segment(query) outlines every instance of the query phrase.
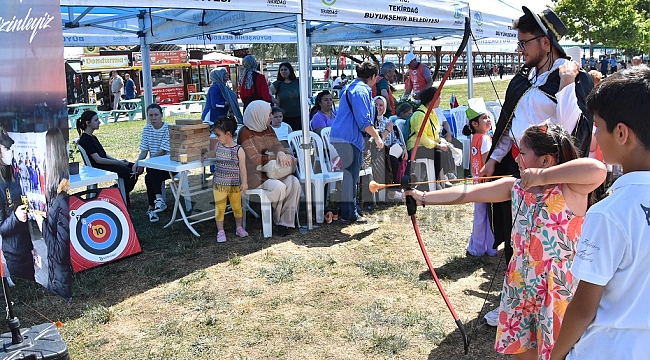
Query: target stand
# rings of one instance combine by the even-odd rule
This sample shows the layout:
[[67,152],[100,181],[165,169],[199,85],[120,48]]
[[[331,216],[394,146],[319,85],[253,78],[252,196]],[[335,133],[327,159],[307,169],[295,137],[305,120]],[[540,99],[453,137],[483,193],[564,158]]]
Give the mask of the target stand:
[[[106,188],[70,195],[70,235],[71,247],[70,252],[73,271],[78,272],[142,252],[141,248],[134,228],[120,192],[118,188]],[[84,199],[80,196],[87,194],[97,194],[91,199]]]

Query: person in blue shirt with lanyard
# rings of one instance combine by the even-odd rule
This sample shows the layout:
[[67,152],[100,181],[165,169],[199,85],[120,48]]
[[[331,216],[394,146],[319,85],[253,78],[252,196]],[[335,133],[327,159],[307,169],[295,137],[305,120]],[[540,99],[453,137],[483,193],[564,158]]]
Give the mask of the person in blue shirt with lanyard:
[[375,114],[374,105],[371,99],[371,87],[375,84],[378,73],[378,66],[370,61],[365,61],[356,67],[357,78],[343,90],[340,99],[339,111],[331,129],[331,139],[332,143],[343,162],[341,168],[343,169],[342,200],[340,208],[340,217],[343,224],[364,223],[368,221],[357,213],[356,206],[357,185],[359,181],[359,174],[362,163],[362,155],[365,143],[364,138],[364,132],[372,137],[379,149],[384,147],[383,141],[373,126]]

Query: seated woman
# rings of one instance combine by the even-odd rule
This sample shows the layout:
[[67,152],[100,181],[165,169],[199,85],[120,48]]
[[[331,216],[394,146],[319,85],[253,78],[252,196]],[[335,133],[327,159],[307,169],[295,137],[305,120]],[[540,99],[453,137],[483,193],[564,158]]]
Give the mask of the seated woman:
[[260,188],[265,190],[274,210],[273,215],[273,221],[277,227],[277,231],[280,236],[286,236],[289,228],[295,228],[295,219],[301,190],[299,181],[295,176],[290,175],[282,179],[269,179],[264,172],[257,170],[257,165],[263,165],[272,160],[276,160],[281,166],[291,166],[293,159],[285,153],[286,149],[282,145],[270,125],[272,117],[270,104],[261,100],[257,100],[250,103],[244,112],[244,126],[240,131],[237,140],[244,150],[246,155],[246,165],[248,188],[253,189]]
[[[440,144],[440,123],[437,118],[435,110],[430,112],[428,119],[424,118],[427,112],[428,107],[435,95],[437,88],[433,87],[424,90],[420,94],[420,99],[422,103],[419,107],[413,114],[410,119],[410,133],[406,145],[409,155],[413,150],[419,130],[425,120],[429,123],[424,128],[417,152],[417,158],[423,158],[434,159],[435,174],[439,174],[441,169],[441,151],[448,151],[448,146]],[[440,98],[433,107],[438,107]],[[437,179],[426,179],[432,181]]]
[[77,121],[76,128],[79,135],[78,146],[84,149],[90,161],[90,166],[104,170],[117,173],[118,177],[123,179],[126,194],[127,206],[130,206],[130,193],[133,189],[137,181],[137,175],[132,169],[133,163],[126,160],[119,160],[114,158],[107,154],[97,137],[92,133],[100,127],[100,121],[96,112],[91,110],[85,110]]
[[[390,120],[384,116],[387,107],[385,98],[382,96],[376,96],[373,100],[376,107],[376,118],[379,123],[379,133],[384,143],[384,154],[389,157],[391,179],[387,179],[386,176],[381,177],[382,173],[388,173],[385,168],[377,172],[380,182],[398,184],[402,181],[398,175],[399,169],[402,161],[407,161],[408,155],[405,145],[400,138],[398,127]],[[394,186],[388,193],[389,200],[397,200],[401,201],[402,196],[401,192],[396,192]],[[393,146],[399,147],[401,151],[398,157],[391,155]],[[373,168],[373,174],[376,172]]]
[[[138,166],[138,161],[143,160],[149,155],[149,158],[166,155],[170,150],[169,133],[168,124],[162,121],[162,108],[157,104],[152,104],[147,107],[147,118],[149,122],[143,129],[141,138],[140,149],[141,151],[136,162],[132,167],[133,172],[141,175],[145,168]],[[158,213],[164,211],[167,207],[165,200],[162,195],[162,186],[165,181],[170,178],[169,172],[150,168],[148,168],[145,179],[148,201],[148,208],[147,212],[150,222],[157,222],[159,219]]]
[[316,104],[312,110],[314,113],[311,119],[310,126],[312,130],[320,135],[322,129],[326,127],[331,127],[336,118],[336,111],[333,106],[333,100],[331,94],[328,90],[323,90],[317,94],[315,102]]

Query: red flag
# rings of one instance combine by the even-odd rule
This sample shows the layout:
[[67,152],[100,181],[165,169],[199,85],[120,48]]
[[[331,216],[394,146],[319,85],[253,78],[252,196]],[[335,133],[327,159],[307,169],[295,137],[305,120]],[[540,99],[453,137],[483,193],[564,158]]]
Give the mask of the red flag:
[[455,108],[459,107],[459,104],[455,95],[456,94],[452,94],[450,100],[450,108]]

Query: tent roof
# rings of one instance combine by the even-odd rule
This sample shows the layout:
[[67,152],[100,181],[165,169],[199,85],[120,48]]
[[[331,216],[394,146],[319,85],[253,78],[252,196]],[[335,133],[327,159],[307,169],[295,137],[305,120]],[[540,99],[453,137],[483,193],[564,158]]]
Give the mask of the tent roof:
[[[369,5],[355,0],[258,0],[237,1],[236,6],[229,2],[200,2],[188,1],[182,4],[185,9],[172,8],[179,5],[178,1],[163,0],[154,2],[149,0],[61,0],[62,21],[66,46],[125,45],[138,43],[143,36],[146,44],[165,43],[192,44],[217,43],[210,38],[233,44],[233,38],[241,43],[270,42],[268,43],[296,42],[296,22],[302,9],[305,20],[311,20],[308,32],[312,43],[334,43],[342,41],[363,41],[412,36],[446,36],[463,33],[463,17],[468,14],[468,4],[453,0],[441,0],[434,2],[423,0],[410,0],[407,6],[395,5],[389,0],[376,1]],[[196,9],[195,3],[207,9]]]

